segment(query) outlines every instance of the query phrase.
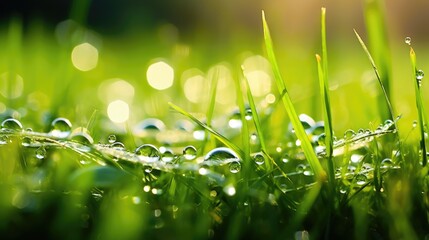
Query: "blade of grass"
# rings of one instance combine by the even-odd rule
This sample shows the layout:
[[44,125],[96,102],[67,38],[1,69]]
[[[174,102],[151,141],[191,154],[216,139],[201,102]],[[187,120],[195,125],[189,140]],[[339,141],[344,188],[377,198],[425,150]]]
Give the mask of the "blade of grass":
[[[389,95],[384,84],[380,75],[378,69],[372,56],[368,49],[363,41],[360,36],[354,28],[354,32],[358,40],[366,54],[372,66],[381,89],[382,89],[384,97],[384,101],[386,102],[388,108],[389,114],[388,118],[394,120],[394,116],[393,109],[391,103],[389,99]],[[395,123],[395,127],[397,130],[396,121]]]
[[242,124],[241,130],[243,146],[245,155],[246,157],[250,157],[250,143],[249,138],[250,134],[249,133],[249,129],[245,118],[246,110],[245,104],[244,101],[244,96],[240,83],[240,77],[237,76],[234,80],[236,88],[237,102],[240,112]]
[[424,115],[425,113],[423,109],[423,102],[421,94],[420,85],[420,80],[422,79],[417,79],[417,72],[416,55],[412,47],[410,47],[410,58],[412,70],[412,78],[414,82],[415,92],[416,98],[416,102],[418,117],[418,121],[420,132],[420,146],[422,153],[422,166],[426,166],[427,162],[426,143],[425,144],[424,119]]
[[327,50],[326,37],[326,8],[321,8],[321,24],[322,56],[322,60],[318,54],[316,57],[318,68],[318,74],[320,86],[321,99],[323,108],[324,123],[325,131],[325,137],[326,155],[328,163],[328,176],[332,192],[335,188],[335,173],[332,156],[333,154],[333,138],[332,119],[330,101],[329,95],[328,70]]
[[[385,94],[384,98],[390,98],[390,86],[389,82],[390,78],[390,70],[391,72],[389,61],[390,57],[389,50],[388,39],[386,31],[385,16],[384,12],[382,8],[382,0],[366,0],[365,9],[365,19],[366,27],[368,35],[369,46],[376,64],[379,68],[380,76],[380,81],[386,90],[382,92]],[[389,114],[386,110],[386,103],[383,98],[383,96],[379,95],[377,100],[380,116],[383,120],[389,118]]]
[[218,140],[231,149],[240,156],[241,159],[245,159],[243,158],[245,157],[243,152],[239,147],[217,132],[209,126],[205,124],[200,121],[195,117],[178,106],[170,102],[168,104],[176,111],[187,117],[197,124],[205,129],[215,136]]
[[295,110],[291,99],[289,95],[282,77],[280,72],[274,52],[272,41],[269,30],[268,25],[266,21],[264,12],[262,12],[262,16],[264,35],[265,44],[268,58],[273,70],[276,83],[280,93],[282,93],[282,99],[287,113],[291,121],[297,137],[301,141],[301,145],[304,153],[311,167],[315,174],[316,179],[319,181],[325,181],[327,177],[325,172],[318,159],[314,151],[309,138],[306,133],[303,127]]

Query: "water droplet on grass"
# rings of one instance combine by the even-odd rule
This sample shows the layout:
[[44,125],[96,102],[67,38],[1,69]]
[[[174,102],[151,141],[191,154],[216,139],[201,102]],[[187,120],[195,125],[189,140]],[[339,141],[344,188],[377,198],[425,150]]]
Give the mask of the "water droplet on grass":
[[234,186],[230,185],[226,186],[225,186],[223,190],[226,194],[230,196],[234,196],[236,194],[236,190]]
[[344,139],[347,140],[352,139],[356,134],[354,130],[350,129],[349,129],[345,131],[344,135]]
[[253,157],[253,159],[257,165],[261,165],[265,163],[265,157],[263,153],[261,152],[256,153]]
[[151,166],[144,166],[143,168],[145,173],[151,173],[153,169],[153,167]]
[[381,167],[383,169],[389,169],[393,167],[393,163],[391,159],[389,158],[384,158],[386,159],[382,160],[380,168]]
[[405,39],[405,43],[410,46],[411,44],[411,37],[406,37]]
[[51,124],[51,129],[50,134],[55,137],[60,138],[65,138],[69,136],[70,135],[72,126],[69,120],[65,118],[57,118],[53,120]]
[[422,80],[424,76],[424,72],[421,70],[417,70],[416,73],[416,79],[419,87],[421,86]]
[[197,152],[196,148],[194,146],[188,145],[190,146],[186,146],[183,150],[183,157],[187,160],[191,160],[195,159]]
[[174,155],[172,151],[168,149],[166,149],[162,154],[162,161],[168,163],[173,161],[174,159]]
[[356,176],[356,184],[361,186],[362,185],[366,184],[367,180],[367,177],[363,174],[359,174],[357,175]]
[[144,144],[135,149],[135,153],[142,162],[148,162],[146,163],[154,162],[158,161],[160,158],[160,154],[157,148],[154,146],[150,144]]
[[116,135],[112,135],[114,134],[108,136],[108,142],[111,144],[115,143],[117,138],[116,139]]
[[125,145],[121,142],[114,142],[112,143],[111,143],[110,147],[116,150],[120,150],[121,151],[125,150]]
[[204,158],[204,162],[205,164],[218,165],[222,165],[229,162],[236,161],[240,161],[240,160],[237,154],[232,150],[228,148],[224,147],[220,147],[212,150],[206,154]]
[[281,158],[283,163],[288,163],[290,161],[290,157],[288,153],[284,153],[282,156],[282,158]]
[[2,130],[9,131],[22,131],[23,127],[20,121],[17,120],[12,118],[9,118],[5,120],[1,123],[1,126]]
[[45,158],[46,157],[46,153],[47,153],[46,149],[42,146],[43,147],[40,147],[36,150],[35,155],[37,159],[41,159],[40,160]]
[[296,167],[296,172],[299,173],[304,173],[304,171],[306,168],[307,167],[303,164],[298,164]]
[[79,128],[74,129],[70,136],[69,136],[72,141],[80,143],[85,145],[89,145],[94,143],[93,139],[90,135],[88,130],[86,128],[82,127],[77,127]]
[[252,110],[250,109],[246,109],[245,114],[245,119],[248,120],[248,121],[252,119],[253,115],[252,114]]
[[412,124],[412,127],[415,128],[417,127],[417,120],[414,120]]
[[242,127],[241,114],[238,112],[234,112],[230,117],[228,123],[229,127],[234,128],[232,129],[237,129]]
[[241,165],[239,161],[232,161],[231,163],[230,161],[229,168],[230,172],[233,173],[238,173],[241,169]]

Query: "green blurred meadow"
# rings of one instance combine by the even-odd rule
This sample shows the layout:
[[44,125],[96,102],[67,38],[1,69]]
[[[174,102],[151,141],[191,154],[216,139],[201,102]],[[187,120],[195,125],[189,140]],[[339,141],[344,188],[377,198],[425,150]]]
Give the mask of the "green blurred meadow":
[[[39,4],[22,0],[15,3],[1,3],[0,27],[0,121],[10,118],[18,119],[26,130],[16,133],[5,130],[0,140],[0,192],[0,232],[6,239],[19,239],[31,234],[46,238],[123,239],[195,239],[218,238],[328,239],[350,237],[354,239],[415,239],[428,238],[427,166],[420,166],[418,116],[409,44],[405,43],[405,37],[411,37],[411,45],[417,56],[417,68],[429,73],[429,30],[425,25],[429,4],[423,1],[412,2],[367,0],[349,2],[341,1],[258,1],[254,0],[220,1],[165,0],[161,1],[46,1]],[[327,187],[305,171],[309,169],[281,101],[271,63],[268,59],[261,17],[264,10],[279,67],[297,114],[305,114],[317,121],[324,121],[316,54],[322,55],[320,10],[326,6],[328,77],[333,132],[337,139],[347,140],[349,130],[370,129],[362,148],[345,147],[340,156],[328,158],[337,164],[336,183]],[[364,40],[383,77],[389,76],[387,93],[393,106],[393,120],[400,115],[395,132],[389,128],[377,133],[378,127],[390,118],[384,97],[370,61],[354,33],[354,28]],[[69,119],[74,128],[83,127],[89,131],[92,141],[75,143],[72,137],[64,139],[52,135],[53,120],[61,117]],[[134,162],[135,156],[108,149],[117,140],[125,144],[124,149],[136,155],[163,158],[171,146],[176,165],[150,163],[142,167]],[[424,108],[429,109],[428,85],[423,77],[421,88]],[[214,158],[210,150],[225,145],[231,149]],[[200,166],[209,158],[228,161]],[[147,149],[136,148],[148,142],[161,150]],[[388,158],[397,168],[382,167],[382,161]],[[297,163],[289,163],[283,152],[296,156]],[[252,101],[255,105],[249,116],[236,114],[252,108]],[[262,156],[262,163],[245,163]],[[203,134],[203,140],[194,134],[199,127]],[[148,129],[156,129],[159,133],[146,135]],[[317,155],[326,170],[326,159]],[[252,94],[242,85],[246,80]],[[92,150],[81,150],[86,143]],[[187,154],[191,156],[192,164],[187,162]],[[400,140],[391,135],[398,132]],[[228,173],[221,167],[229,165]],[[187,135],[178,130],[189,130]]]

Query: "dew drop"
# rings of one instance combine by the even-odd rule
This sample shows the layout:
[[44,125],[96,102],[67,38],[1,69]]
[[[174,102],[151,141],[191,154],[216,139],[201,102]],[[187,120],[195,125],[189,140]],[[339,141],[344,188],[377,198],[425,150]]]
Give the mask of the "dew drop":
[[162,157],[161,160],[164,162],[168,163],[173,161],[174,159],[174,154],[171,150],[167,149],[162,153]]
[[288,190],[292,188],[291,183],[291,182],[287,177],[280,175],[281,176],[276,176],[274,177],[274,181],[275,183],[282,192],[286,192]]
[[51,124],[51,129],[50,134],[55,137],[60,138],[65,138],[69,136],[70,135],[72,126],[69,120],[65,118],[61,118],[61,117],[53,120]]
[[381,167],[383,169],[388,169],[393,167],[393,163],[391,159],[389,158],[384,158],[386,159],[382,160],[380,168]]
[[318,145],[321,146],[325,146],[326,144],[326,137],[325,133],[323,133],[317,136],[317,140],[316,140]]
[[314,174],[314,173],[310,167],[306,167],[304,171],[303,172],[304,175],[307,176],[313,176]]
[[197,152],[196,148],[194,146],[190,145],[188,146],[186,146],[183,150],[183,157],[187,160],[191,160],[195,159]]
[[416,79],[419,86],[421,86],[421,83],[424,76],[424,72],[421,70],[417,70],[416,73]]
[[10,142],[9,136],[5,135],[0,135],[0,144],[2,145],[6,144]]
[[412,124],[412,127],[415,128],[417,127],[417,120],[414,120]]
[[406,37],[405,39],[405,43],[410,46],[411,44],[411,37]]
[[85,145],[89,145],[94,143],[93,139],[90,135],[88,130],[86,128],[82,127],[78,127],[71,132],[70,136],[69,136],[72,141],[80,143]]
[[238,112],[234,112],[230,117],[228,123],[229,127],[233,128],[234,129],[238,129],[242,127],[241,114]]
[[43,147],[39,147],[36,151],[35,154],[36,158],[41,160],[45,158],[47,153],[46,149],[42,146]]
[[366,184],[367,180],[367,177],[363,174],[359,174],[357,175],[356,176],[356,184],[361,186],[365,184]]
[[116,139],[116,135],[112,135],[114,134],[108,136],[108,142],[111,144],[115,143],[117,138]]
[[253,159],[257,165],[261,165],[265,163],[265,157],[263,153],[261,152],[256,153],[253,157]]
[[349,129],[345,131],[344,135],[344,139],[347,140],[351,139],[356,135],[354,130],[350,129]]
[[245,114],[245,119],[248,120],[248,121],[252,119],[253,115],[252,114],[252,110],[250,109],[246,109]]
[[9,119],[5,119],[1,124],[1,126],[2,130],[9,131],[22,131],[23,127],[20,121],[17,120],[12,118],[7,118]]
[[143,167],[145,173],[151,173],[153,169],[153,167],[148,165]]
[[306,168],[307,167],[303,164],[298,164],[296,167],[296,172],[299,173],[304,173],[304,171]]
[[220,147],[212,150],[207,153],[204,158],[204,163],[207,164],[217,165],[221,165],[228,162],[236,161],[240,161],[240,160],[237,154],[232,150],[226,147]]
[[233,161],[229,163],[229,168],[230,172],[236,174],[234,173],[238,173],[241,169],[241,165],[239,161]]
[[138,157],[140,161],[149,163],[150,162],[155,162],[159,160],[160,158],[160,154],[157,148],[154,146],[150,144],[144,144],[135,149],[135,153]]
[[290,161],[290,157],[288,153],[285,153],[283,154],[281,159],[283,163],[288,163]]
[[121,142],[115,142],[111,143],[110,147],[116,150],[122,151],[125,150],[125,145]]

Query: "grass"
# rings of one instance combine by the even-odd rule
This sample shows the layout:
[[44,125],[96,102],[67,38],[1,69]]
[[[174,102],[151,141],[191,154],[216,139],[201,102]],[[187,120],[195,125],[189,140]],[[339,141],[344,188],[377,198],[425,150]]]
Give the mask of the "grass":
[[[143,74],[133,69],[140,61],[130,59],[127,66],[114,73],[110,67],[116,63],[108,54],[109,42],[99,52],[106,51],[97,68],[87,72],[77,71],[70,62],[69,57],[75,43],[71,40],[57,51],[47,51],[52,44],[41,32],[34,46],[50,53],[49,58],[60,59],[57,70],[43,60],[34,65],[28,64],[31,59],[42,59],[38,54],[28,57],[34,48],[27,49],[19,20],[12,21],[8,30],[7,59],[1,59],[0,65],[7,74],[1,89],[0,172],[0,233],[3,239],[19,239],[29,237],[83,239],[261,239],[338,239],[343,238],[366,239],[425,239],[428,235],[428,188],[429,184],[425,137],[427,133],[422,73],[418,70],[415,52],[410,48],[411,81],[402,84],[414,85],[418,132],[413,127],[408,131],[398,126],[400,122],[409,121],[410,116],[395,117],[390,91],[394,84],[390,72],[388,49],[379,47],[387,36],[374,29],[384,28],[381,10],[369,1],[366,12],[370,49],[356,31],[357,41],[370,61],[368,67],[373,69],[382,94],[353,104],[350,108],[378,103],[376,120],[364,124],[356,119],[362,129],[342,131],[338,117],[339,104],[331,87],[334,77],[327,74],[337,71],[330,55],[328,68],[326,9],[321,8],[321,53],[306,66],[293,66],[304,69],[314,67],[314,77],[318,80],[317,101],[323,121],[317,122],[303,112],[303,108],[291,89],[293,78],[286,78],[269,30],[268,18],[261,14],[266,58],[251,53],[257,63],[258,85],[254,88],[255,79],[248,73],[252,66],[243,64],[243,69],[228,68],[229,64],[221,63],[209,67],[208,76],[189,66],[192,62],[181,62],[182,66],[174,69],[176,78],[187,70],[197,85],[200,78],[205,80],[194,96],[185,90],[185,78],[168,89],[160,91],[152,90],[146,82],[139,81]],[[130,106],[131,112],[127,122],[116,124],[112,121],[118,113],[108,115],[108,105],[119,98],[126,102],[119,110]],[[266,82],[275,82],[277,90],[257,95]],[[17,72],[24,79],[35,79],[32,84],[25,80],[25,89],[19,90]],[[106,72],[109,77],[118,74],[128,81],[104,81],[92,79],[106,79]],[[83,21],[86,13],[76,8],[73,13]],[[114,82],[114,91],[103,91],[101,86],[108,88]],[[139,56],[139,50],[134,49],[129,58]],[[141,124],[139,116],[152,120]],[[130,92],[134,92],[134,99],[129,101]],[[419,145],[412,137],[417,134]],[[57,117],[67,117],[71,123]],[[127,94],[121,95],[122,87]]]

